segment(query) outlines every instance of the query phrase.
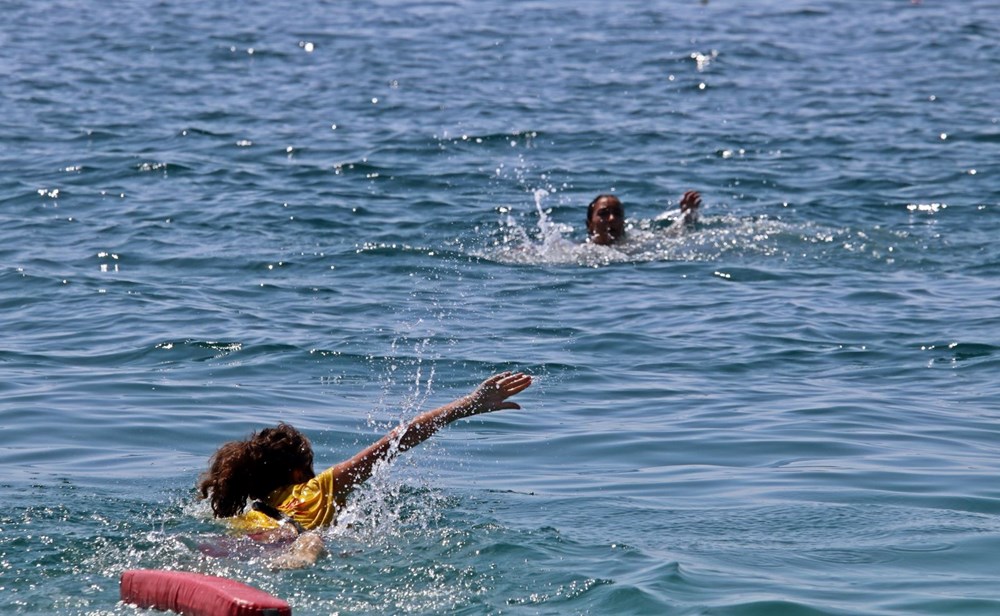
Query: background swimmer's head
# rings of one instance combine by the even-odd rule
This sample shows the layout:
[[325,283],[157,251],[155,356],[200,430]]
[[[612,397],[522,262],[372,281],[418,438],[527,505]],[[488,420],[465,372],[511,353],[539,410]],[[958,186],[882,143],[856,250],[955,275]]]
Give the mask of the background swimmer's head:
[[624,208],[619,199],[613,195],[603,194],[598,196],[589,204],[587,214],[587,228],[590,241],[600,245],[608,245],[620,240],[624,237]]

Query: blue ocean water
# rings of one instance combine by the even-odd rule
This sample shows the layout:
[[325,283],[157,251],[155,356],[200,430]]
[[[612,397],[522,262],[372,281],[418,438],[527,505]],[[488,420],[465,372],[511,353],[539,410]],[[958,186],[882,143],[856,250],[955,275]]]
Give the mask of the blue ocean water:
[[[1000,285],[1000,12],[994,0],[527,2],[128,2],[4,0],[0,44],[0,613],[122,615],[144,612],[118,602],[118,576],[130,567],[182,569],[233,577],[289,600],[295,614],[680,614],[688,615],[997,614],[1000,608],[996,555],[1000,546]],[[502,368],[529,371],[537,383],[517,398],[523,407],[454,424],[368,483],[326,538],[331,554],[308,571],[272,572],[255,552],[209,557],[198,546],[225,541],[192,486],[217,445],[283,419],[310,433],[320,466],[340,461],[407,417],[456,397]],[[585,245],[584,206],[603,192],[615,192],[627,206],[628,242],[613,248]],[[679,233],[670,221],[687,189],[701,190],[705,204],[698,228]]]

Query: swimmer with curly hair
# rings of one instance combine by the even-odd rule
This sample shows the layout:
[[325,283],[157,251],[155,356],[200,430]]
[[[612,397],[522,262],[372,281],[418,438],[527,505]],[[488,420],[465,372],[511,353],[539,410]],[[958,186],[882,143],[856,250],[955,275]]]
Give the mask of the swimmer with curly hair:
[[214,517],[227,519],[235,529],[248,533],[263,541],[294,539],[290,550],[271,561],[274,568],[299,568],[311,565],[324,553],[323,541],[315,530],[333,524],[351,492],[371,477],[378,463],[392,460],[398,453],[411,449],[429,438],[440,429],[456,420],[504,409],[519,409],[520,405],[507,399],[531,386],[532,378],[524,373],[504,372],[487,378],[471,393],[433,410],[420,414],[406,425],[398,427],[352,457],[317,474],[313,471],[313,451],[308,438],[294,427],[284,423],[255,432],[246,440],[224,443],[212,456],[208,470],[200,476],[197,486],[200,498],[209,499]]

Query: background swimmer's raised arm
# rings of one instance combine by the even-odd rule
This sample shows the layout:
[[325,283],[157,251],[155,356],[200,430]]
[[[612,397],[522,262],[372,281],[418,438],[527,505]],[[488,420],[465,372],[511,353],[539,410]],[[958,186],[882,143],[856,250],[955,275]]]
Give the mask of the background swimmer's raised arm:
[[334,466],[331,470],[333,475],[334,497],[341,504],[353,489],[370,478],[379,461],[392,459],[397,453],[405,451],[423,442],[444,426],[458,419],[504,409],[520,409],[519,404],[506,400],[529,387],[532,382],[531,376],[521,373],[503,372],[487,379],[471,393],[439,408],[422,413],[406,425],[392,430],[378,441],[349,459]]

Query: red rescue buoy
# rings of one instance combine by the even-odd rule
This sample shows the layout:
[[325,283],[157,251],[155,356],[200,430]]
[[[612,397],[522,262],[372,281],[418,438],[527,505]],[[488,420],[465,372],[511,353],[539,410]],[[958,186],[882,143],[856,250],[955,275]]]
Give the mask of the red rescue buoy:
[[291,608],[286,602],[261,590],[231,579],[189,572],[158,570],[128,570],[121,575],[120,596],[122,601],[143,608],[152,608],[160,610],[169,610],[189,616],[291,616]]

